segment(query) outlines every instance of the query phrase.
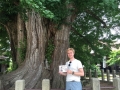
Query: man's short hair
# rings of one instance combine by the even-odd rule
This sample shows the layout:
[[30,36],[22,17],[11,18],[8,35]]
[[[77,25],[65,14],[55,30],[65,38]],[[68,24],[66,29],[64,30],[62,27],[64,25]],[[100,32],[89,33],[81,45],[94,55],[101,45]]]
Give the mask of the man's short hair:
[[69,48],[68,47],[67,52],[70,50],[73,51],[74,55],[75,54],[75,50],[73,48]]

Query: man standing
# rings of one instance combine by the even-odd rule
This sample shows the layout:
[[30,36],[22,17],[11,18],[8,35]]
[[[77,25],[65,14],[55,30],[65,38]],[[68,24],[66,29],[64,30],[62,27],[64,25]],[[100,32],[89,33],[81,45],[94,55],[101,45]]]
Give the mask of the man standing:
[[59,72],[60,75],[62,75],[66,76],[66,90],[82,90],[82,87],[80,79],[81,79],[81,76],[84,76],[84,71],[82,65],[82,63],[78,60],[74,58],[75,50],[72,48],[68,48],[67,51],[67,53],[69,60],[70,61],[66,62],[67,68],[67,72]]

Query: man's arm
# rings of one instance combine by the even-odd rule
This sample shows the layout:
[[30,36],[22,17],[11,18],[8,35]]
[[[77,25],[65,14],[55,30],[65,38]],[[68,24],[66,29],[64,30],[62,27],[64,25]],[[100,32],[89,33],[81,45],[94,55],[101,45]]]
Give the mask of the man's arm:
[[72,74],[78,76],[84,76],[84,72],[83,68],[79,68],[78,72],[76,72],[69,70],[68,69],[67,74]]
[[73,72],[72,71],[73,75],[80,76],[84,76],[84,72],[83,68],[79,68],[79,71],[77,72]]

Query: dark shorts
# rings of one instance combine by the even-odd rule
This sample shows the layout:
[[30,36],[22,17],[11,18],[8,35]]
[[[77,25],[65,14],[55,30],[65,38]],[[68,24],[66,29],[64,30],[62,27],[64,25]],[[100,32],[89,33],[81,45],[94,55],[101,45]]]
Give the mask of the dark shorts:
[[81,82],[71,81],[67,82],[66,83],[66,89],[64,90],[82,90],[82,87]]

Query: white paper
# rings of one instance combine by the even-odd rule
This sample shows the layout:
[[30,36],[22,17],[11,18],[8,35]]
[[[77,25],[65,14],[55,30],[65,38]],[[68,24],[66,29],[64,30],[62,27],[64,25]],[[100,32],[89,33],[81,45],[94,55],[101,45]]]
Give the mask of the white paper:
[[59,67],[59,71],[63,72],[67,72],[67,66],[65,65],[60,65]]

